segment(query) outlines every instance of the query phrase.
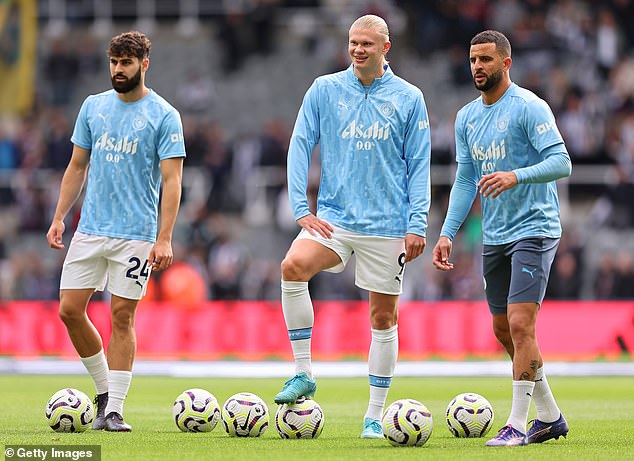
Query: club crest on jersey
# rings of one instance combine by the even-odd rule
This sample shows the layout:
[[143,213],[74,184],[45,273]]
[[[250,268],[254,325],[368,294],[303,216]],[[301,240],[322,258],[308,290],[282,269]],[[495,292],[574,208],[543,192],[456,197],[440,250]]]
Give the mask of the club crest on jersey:
[[363,124],[353,120],[349,125],[345,127],[341,134],[342,139],[365,139],[386,140],[390,137],[390,124],[380,125],[378,121],[376,121],[367,127]]
[[395,112],[395,108],[393,104],[390,102],[386,102],[381,104],[379,108],[382,114],[387,117],[391,117]]
[[133,128],[137,131],[143,130],[147,125],[147,119],[141,115],[137,115],[133,121]]
[[508,113],[506,113],[499,117],[496,121],[496,127],[499,132],[505,132],[507,129],[509,125],[510,121],[510,117]]

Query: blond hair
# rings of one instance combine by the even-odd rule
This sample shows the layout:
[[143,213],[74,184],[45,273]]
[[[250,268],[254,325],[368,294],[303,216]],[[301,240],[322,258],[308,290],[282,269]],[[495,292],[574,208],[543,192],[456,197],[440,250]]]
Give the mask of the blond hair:
[[385,20],[379,16],[373,15],[364,15],[353,22],[350,29],[357,27],[367,29],[373,29],[378,33],[385,36],[385,40],[389,42],[389,31],[388,26]]

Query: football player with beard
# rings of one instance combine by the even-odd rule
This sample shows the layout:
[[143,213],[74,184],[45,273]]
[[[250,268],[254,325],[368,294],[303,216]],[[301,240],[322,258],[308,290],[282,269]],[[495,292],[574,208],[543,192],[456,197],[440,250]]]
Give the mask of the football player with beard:
[[[130,385],[136,348],[134,321],[138,301],[144,296],[151,270],[164,270],[173,263],[172,236],[180,201],[183,163],[185,151],[180,115],[169,103],[145,85],[145,76],[149,66],[151,42],[143,33],[127,32],[112,38],[108,50],[110,76],[113,89],[87,98],[82,104],[71,140],[74,146],[71,158],[63,177],[56,209],[47,237],[51,249],[63,249],[64,220],[85,187],[85,196],[77,229],[70,243],[61,274],[59,315],[82,362],[95,383],[97,411],[92,429],[120,432],[131,432],[131,426],[123,421],[123,404]],[[86,314],[87,306],[93,293],[104,290],[106,283],[111,296],[112,331],[106,357],[100,335]],[[159,192],[162,188],[160,226],[158,222]]]

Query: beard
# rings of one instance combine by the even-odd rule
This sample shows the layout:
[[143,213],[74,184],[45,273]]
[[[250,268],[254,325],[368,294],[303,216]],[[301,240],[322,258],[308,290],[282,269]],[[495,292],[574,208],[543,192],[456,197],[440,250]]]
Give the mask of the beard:
[[136,74],[130,78],[126,78],[126,80],[122,81],[118,81],[114,78],[122,75],[121,73],[111,77],[111,83],[114,90],[119,93],[127,93],[139,86],[141,79],[141,65]]
[[478,84],[475,80],[475,75],[474,78],[474,84],[476,88],[480,91],[484,92],[488,91],[498,85],[502,79],[503,75],[503,70],[498,71],[493,73],[487,77],[485,81],[482,85],[478,85]]

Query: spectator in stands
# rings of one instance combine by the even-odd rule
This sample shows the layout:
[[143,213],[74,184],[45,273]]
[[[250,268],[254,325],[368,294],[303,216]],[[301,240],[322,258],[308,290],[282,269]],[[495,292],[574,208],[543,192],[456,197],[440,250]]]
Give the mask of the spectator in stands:
[[634,30],[631,26],[634,22],[634,0],[609,0],[609,5],[619,23],[619,31],[623,36],[625,41],[625,45],[630,48],[634,46]]
[[594,297],[598,300],[607,300],[612,299],[614,291],[614,287],[616,275],[616,271],[614,262],[616,255],[610,252],[610,253],[602,255],[599,260],[598,269],[594,275]]
[[15,170],[19,165],[19,155],[17,145],[9,131],[8,127],[0,120],[0,170]]
[[27,300],[56,300],[58,287],[56,278],[52,272],[48,270],[44,260],[38,252],[33,249],[23,254],[18,255],[22,261],[22,265],[21,270],[16,281],[17,288],[21,294],[20,298]]
[[103,56],[96,43],[95,39],[88,35],[84,35],[78,44],[77,56],[78,64],[78,71],[81,78],[93,78],[102,70],[104,61]]
[[452,78],[452,83],[457,86],[462,86],[471,83],[471,76],[468,67],[464,64],[463,49],[457,45],[452,45],[448,51],[447,56],[450,62],[450,74]]
[[607,200],[606,206],[609,207],[607,223],[610,226],[619,229],[628,229],[634,227],[634,180],[625,167],[621,165],[617,165],[614,169],[615,175],[615,181],[607,185],[606,190],[604,195]]
[[37,114],[31,114],[24,118],[19,131],[17,139],[18,150],[20,154],[20,168],[23,170],[33,170],[43,167],[45,154],[45,145],[43,137],[43,130],[40,128]]
[[207,268],[210,278],[212,298],[222,300],[239,300],[241,280],[246,262],[244,250],[240,244],[234,237],[234,234],[228,221],[219,217],[216,221],[216,238],[209,252],[207,264]]
[[515,30],[517,23],[526,15],[522,3],[518,0],[498,0],[493,2],[489,9],[489,24],[492,29],[506,31],[510,31]]
[[198,70],[192,69],[187,72],[185,80],[179,86],[177,92],[177,101],[182,112],[187,115],[195,115],[199,116],[210,113],[214,106],[216,95],[216,90],[214,82],[207,76],[203,75]]
[[47,168],[51,168],[55,170],[62,170],[68,165],[69,156],[72,151],[72,144],[70,140],[71,134],[69,128],[69,123],[64,111],[54,111],[48,118],[49,129],[45,136],[44,141],[46,145],[45,155],[43,163],[43,167]]
[[591,163],[596,162],[597,152],[598,149],[596,144],[599,138],[597,131],[600,126],[600,120],[592,120],[589,112],[582,107],[583,103],[583,94],[579,88],[572,88],[564,98],[564,107],[558,118],[561,131],[567,141],[573,154],[575,162],[584,163]]
[[616,258],[615,265],[616,273],[615,273],[612,299],[623,300],[630,299],[634,299],[634,260],[631,254],[622,251]]
[[554,299],[574,300],[579,299],[581,293],[582,275],[575,255],[569,251],[560,251],[556,257],[547,290],[547,297]]
[[50,86],[50,103],[54,106],[65,106],[69,104],[73,97],[78,76],[79,62],[76,54],[69,49],[68,43],[60,39],[53,42],[44,63],[44,72]]
[[208,149],[206,136],[206,126],[203,121],[192,115],[188,116],[184,114],[183,118],[183,122],[185,141],[187,152],[187,165],[193,167],[198,167],[202,166]]
[[253,42],[254,52],[261,55],[266,56],[275,51],[275,43],[276,35],[275,28],[280,0],[255,0],[255,3],[249,12],[248,17],[248,23],[253,29],[253,36],[258,38]]
[[601,7],[599,11],[598,26],[597,24],[596,37],[597,61],[601,75],[604,79],[608,78],[612,70],[618,62],[620,53],[620,39],[616,19],[613,12],[607,7]]
[[205,151],[203,164],[207,171],[208,176],[211,180],[211,188],[207,203],[208,210],[212,212],[217,211],[230,211],[234,209],[234,204],[235,200],[231,197],[231,190],[230,183],[232,176],[232,159],[227,144],[226,134],[223,125],[217,122],[213,122],[204,125],[205,135]]
[[16,198],[19,220],[19,229],[26,232],[33,231],[37,231],[41,232],[46,230],[49,217],[46,212],[49,208],[49,191],[36,182],[34,174],[24,178],[26,183],[21,187],[20,192]]
[[250,50],[249,44],[251,40],[249,25],[243,12],[236,8],[229,11],[220,17],[217,32],[217,38],[220,42],[221,54],[221,66],[225,74],[230,74],[240,70]]

